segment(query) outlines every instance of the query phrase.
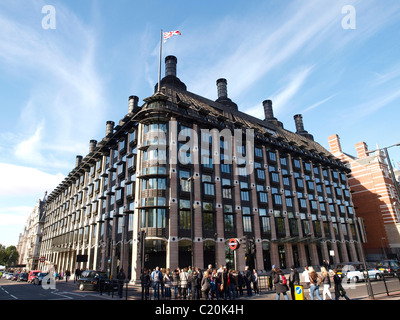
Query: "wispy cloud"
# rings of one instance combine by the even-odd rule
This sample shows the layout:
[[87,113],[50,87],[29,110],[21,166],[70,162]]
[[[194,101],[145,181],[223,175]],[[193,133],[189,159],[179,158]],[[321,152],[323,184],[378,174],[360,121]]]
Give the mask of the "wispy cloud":
[[[28,21],[20,19],[24,12],[20,7],[21,15],[11,15],[6,12],[0,13],[0,25],[2,29],[0,36],[0,67],[5,73],[22,75],[27,79],[35,78],[36,82],[30,87],[23,89],[31,95],[25,105],[13,106],[21,109],[20,118],[16,121],[16,126],[19,130],[14,154],[19,161],[34,161],[35,165],[50,157],[58,158],[54,154],[68,154],[74,145],[76,152],[87,152],[86,144],[82,145],[82,138],[89,140],[103,122],[104,110],[107,104],[104,95],[104,84],[96,66],[96,37],[93,27],[86,26],[72,13],[64,6],[59,3],[56,6],[57,18],[57,30],[45,30],[41,28],[40,21]],[[33,9],[40,13],[43,2],[34,0],[26,10]],[[46,162],[47,166],[59,166],[57,162]],[[27,153],[34,158],[26,158]],[[82,150],[76,150],[78,146]],[[87,126],[90,121],[91,125]]]
[[338,95],[338,93],[333,95],[332,95],[322,100],[317,102],[306,108],[301,112],[304,113],[305,113],[314,109],[327,102],[333,98]]

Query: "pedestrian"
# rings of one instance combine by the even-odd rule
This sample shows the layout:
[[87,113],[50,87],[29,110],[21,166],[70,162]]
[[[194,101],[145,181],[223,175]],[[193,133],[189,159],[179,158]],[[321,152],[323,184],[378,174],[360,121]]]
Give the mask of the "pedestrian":
[[79,268],[78,267],[75,271],[74,284],[76,279],[77,281],[80,277],[81,272]]
[[71,274],[69,270],[68,269],[65,273],[65,279],[67,283]]
[[120,298],[122,298],[122,294],[124,282],[125,282],[126,276],[123,269],[122,267],[117,275],[118,285],[118,293]]
[[304,287],[308,289],[310,287],[309,270],[308,266],[306,266],[304,271],[302,273],[303,278],[303,282],[305,283]]
[[250,271],[248,265],[247,267],[246,265],[245,270],[244,278],[248,296],[252,296],[251,282],[252,276],[252,272]]
[[286,292],[289,290],[288,288],[286,279],[283,273],[280,269],[279,267],[275,267],[275,270],[272,275],[273,277],[273,282],[275,286],[276,294],[276,300],[280,300],[280,294],[283,294],[284,298],[289,301],[289,298]]
[[220,283],[219,285],[219,280],[217,272],[217,270],[215,269],[212,270],[211,279],[211,298],[213,298],[215,294],[215,297],[218,301],[219,299],[219,288],[218,290]]
[[163,276],[163,280],[165,291],[165,297],[169,299],[171,299],[171,286],[172,282],[171,277],[171,273],[169,268],[167,268]]
[[310,294],[311,300],[314,300],[314,293],[319,300],[323,300],[322,299],[319,293],[319,287],[322,281],[320,280],[322,280],[321,276],[317,274],[317,272],[312,268],[314,267],[309,267],[309,271],[310,289]]
[[211,275],[207,272],[209,271],[205,271],[202,278],[201,285],[201,294],[206,300],[209,299],[209,295],[211,288],[211,282],[210,277]]
[[181,297],[183,294],[183,299],[186,299],[188,294],[188,285],[189,275],[187,271],[189,269],[185,268],[180,272],[180,281],[181,293]]
[[154,299],[159,299],[159,296],[160,284],[162,280],[162,275],[160,271],[158,265],[155,270],[151,273],[151,280],[153,285],[154,295]]
[[234,300],[236,299],[237,281],[237,274],[236,270],[234,270],[230,269],[228,273],[229,288],[228,289],[229,298],[230,300]]
[[140,281],[141,279],[142,295],[142,300],[147,300],[149,297],[149,289],[151,281],[151,279],[148,271],[147,268],[144,268],[141,277]]
[[237,275],[237,292],[236,296],[238,297],[243,295],[243,291],[244,281],[243,276],[241,272],[238,272]]
[[323,290],[323,300],[326,300],[326,296],[327,294],[332,301],[332,296],[330,291],[331,285],[330,276],[326,268],[327,267],[321,267],[322,281],[324,287]]
[[337,269],[334,269],[333,271],[334,275],[333,280],[334,280],[335,288],[335,300],[339,300],[340,297],[344,297],[346,300],[350,300],[351,299],[347,296],[346,292],[341,284],[342,280],[338,275],[337,273]]
[[198,300],[199,298],[199,290],[200,282],[199,277],[197,271],[192,271],[192,272],[190,275],[190,279],[192,296],[192,300]]
[[253,268],[252,279],[253,289],[256,296],[259,295],[258,277],[257,271],[254,269]]
[[180,294],[179,277],[179,270],[177,269],[176,268],[172,274],[172,285],[174,289],[174,298],[176,299],[178,298]]
[[294,290],[295,285],[300,285],[300,279],[299,274],[294,265],[291,266],[291,271],[289,277],[289,286],[291,294],[292,300],[295,300],[295,288]]

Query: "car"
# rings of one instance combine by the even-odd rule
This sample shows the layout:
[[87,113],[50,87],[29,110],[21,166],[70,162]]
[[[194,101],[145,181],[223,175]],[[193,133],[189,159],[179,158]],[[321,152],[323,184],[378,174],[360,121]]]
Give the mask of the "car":
[[13,274],[14,273],[10,272],[6,275],[6,279],[9,280],[11,280],[13,276]]
[[115,284],[112,285],[106,272],[91,270],[87,270],[82,272],[81,276],[78,280],[78,286],[79,290],[83,291],[86,290],[92,290],[96,291],[99,290],[99,283],[103,292],[111,289],[116,290],[117,290],[117,285]]
[[10,275],[10,272],[4,272],[2,275],[3,278],[6,278],[9,273]]
[[18,277],[17,282],[26,281],[28,281],[28,273],[24,272],[21,272]]
[[16,281],[17,280],[20,273],[21,272],[16,272],[12,275],[11,279],[12,281]]
[[[49,274],[46,272],[39,272],[36,276],[34,280],[33,281],[34,284],[40,285],[42,284],[42,280]],[[48,279],[47,281],[48,285],[50,283],[50,279]]]
[[38,270],[32,270],[29,272],[28,279],[28,283],[33,283],[33,280],[34,282],[36,276],[42,271]]
[[[355,269],[351,268],[344,272],[343,274],[343,278],[347,278],[347,282],[357,282],[363,280],[365,280],[365,269],[364,265],[359,266],[357,265],[353,268]],[[383,276],[382,271],[379,270],[373,266],[367,263],[368,277],[371,279],[379,280],[383,279]]]
[[376,263],[376,268],[382,271],[383,275],[386,276],[400,277],[400,262],[396,260],[381,260]]

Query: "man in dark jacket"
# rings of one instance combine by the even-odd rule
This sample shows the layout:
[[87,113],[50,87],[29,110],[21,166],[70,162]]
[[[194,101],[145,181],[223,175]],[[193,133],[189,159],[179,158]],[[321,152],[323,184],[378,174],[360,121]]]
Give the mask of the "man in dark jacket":
[[300,279],[299,274],[294,265],[291,268],[291,272],[289,276],[289,286],[291,294],[292,300],[295,300],[295,293],[294,289],[295,285],[299,285],[300,283]]
[[245,268],[244,278],[243,276],[246,285],[247,291],[248,296],[252,296],[252,292],[251,285],[252,274],[247,265]]
[[122,298],[122,294],[124,282],[125,282],[126,276],[123,269],[121,267],[120,271],[117,276],[118,284],[118,293],[120,298]]

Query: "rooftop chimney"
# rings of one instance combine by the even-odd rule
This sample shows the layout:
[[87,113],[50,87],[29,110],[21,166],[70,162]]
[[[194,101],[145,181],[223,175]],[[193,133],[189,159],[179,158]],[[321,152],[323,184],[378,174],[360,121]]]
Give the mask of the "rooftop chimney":
[[265,100],[263,101],[264,113],[265,117],[264,121],[272,124],[281,128],[283,128],[283,124],[275,118],[273,112],[272,101],[270,100]]
[[364,142],[360,142],[356,144],[355,143],[355,147],[357,152],[357,157],[360,158],[364,158],[368,156],[367,152],[368,148],[367,144]]
[[76,158],[75,168],[76,167],[78,167],[81,162],[83,158],[81,155],[77,155]]
[[270,100],[264,100],[263,103],[265,118],[264,122],[265,121],[272,120],[278,120],[274,117],[272,105],[272,101]]
[[136,96],[130,96],[129,98],[129,102],[128,113],[133,113],[134,111],[138,106],[138,101],[140,99]]
[[328,137],[328,141],[330,149],[330,152],[335,155],[337,153],[342,153],[341,145],[340,143],[340,139],[338,135],[337,134],[331,135],[333,136]]
[[[186,91],[187,90],[186,85],[182,82],[180,80],[177,76],[177,58],[174,56],[170,55],[165,58],[165,76],[160,82],[160,87],[164,86],[165,85],[169,85],[174,87],[178,89]],[[154,93],[158,91],[158,85],[157,83],[154,89]]]
[[176,71],[177,69],[177,58],[174,56],[170,55],[165,58],[165,76],[172,76],[176,77],[177,73]]
[[95,152],[94,151],[96,147],[97,143],[97,142],[96,140],[90,140],[89,147],[89,153]]
[[115,123],[112,121],[107,121],[106,124],[106,136],[108,136],[108,135],[113,133],[113,131]]
[[296,129],[296,133],[307,138],[311,140],[314,140],[313,136],[307,132],[304,128],[302,116],[301,114],[298,114],[294,116],[295,123]]
[[216,81],[218,93],[218,98],[226,98],[228,97],[227,92],[227,80],[223,78],[221,78]]
[[227,80],[223,78],[221,78],[216,81],[218,95],[218,99],[215,101],[229,107],[231,107],[236,110],[238,110],[237,104],[233,102],[232,101],[232,100],[228,98],[227,87]]

